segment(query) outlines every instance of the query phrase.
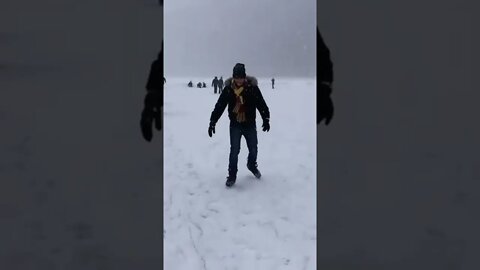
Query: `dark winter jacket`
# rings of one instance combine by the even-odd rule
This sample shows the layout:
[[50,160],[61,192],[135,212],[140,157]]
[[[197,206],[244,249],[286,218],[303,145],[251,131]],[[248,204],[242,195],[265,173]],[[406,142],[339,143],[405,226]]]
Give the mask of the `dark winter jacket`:
[[[269,109],[259,89],[257,79],[254,77],[248,76],[244,86],[244,90],[241,95],[244,101],[246,122],[242,125],[256,125],[256,110],[258,109],[263,120],[269,120],[270,116]],[[225,81],[225,87],[221,93],[209,120],[215,124],[219,119],[228,105],[228,115],[232,124],[237,124],[236,116],[233,110],[236,104],[236,98],[232,86],[233,82],[231,77]]]
[[320,82],[325,82],[332,83],[333,81],[333,65],[330,56],[330,52],[328,48],[324,42],[322,37],[317,27],[317,80]]
[[162,63],[163,61],[157,59],[152,62],[146,86],[147,91],[152,91],[156,90],[160,91],[163,89],[163,85],[164,81]]
[[148,99],[148,102],[144,103],[147,105],[147,103],[152,106],[158,107],[163,106],[163,85],[165,81],[163,74],[163,51],[162,49],[158,55],[157,59],[152,62],[150,70],[147,81],[146,87],[147,91],[146,100]]
[[163,106],[163,86],[165,79],[163,76],[163,44],[162,49],[159,53],[157,59],[152,62],[146,85],[147,93],[144,99],[144,107],[141,114],[141,118],[140,122],[142,134],[146,141],[151,141],[153,135],[152,130],[152,126],[155,121],[156,130],[160,130],[162,127],[162,123],[161,110]]
[[333,77],[333,65],[330,56],[330,52],[328,48],[324,42],[317,27],[317,81],[318,79],[317,88],[317,123],[319,123],[325,118],[325,124],[328,125],[332,118],[334,113],[334,107],[333,102],[331,98]]
[[212,85],[210,86],[214,87],[217,87],[218,85],[218,79],[215,77],[212,81]]

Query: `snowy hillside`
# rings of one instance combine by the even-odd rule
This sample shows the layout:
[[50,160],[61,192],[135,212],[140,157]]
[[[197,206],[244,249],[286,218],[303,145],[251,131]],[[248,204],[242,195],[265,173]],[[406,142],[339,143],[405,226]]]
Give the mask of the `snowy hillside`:
[[[190,78],[171,78],[165,88],[164,176],[164,197],[165,269],[207,269],[211,270],[242,269],[316,269],[316,195],[315,80],[277,78],[276,89],[272,90],[269,78],[260,78],[260,87],[271,113],[271,132],[261,132],[261,117],[257,115],[257,126],[259,141],[258,165],[263,177],[258,181],[246,168],[247,147],[243,138],[239,160],[239,168],[236,185],[228,190],[225,186],[230,145],[227,111],[216,125],[216,132],[211,139],[207,133],[210,115],[219,95],[215,95],[211,87],[198,89],[185,87]],[[203,78],[208,83],[212,78]]]

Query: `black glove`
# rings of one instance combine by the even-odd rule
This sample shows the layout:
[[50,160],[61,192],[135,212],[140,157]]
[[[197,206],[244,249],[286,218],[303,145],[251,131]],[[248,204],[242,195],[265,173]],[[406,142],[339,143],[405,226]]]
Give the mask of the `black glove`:
[[140,126],[141,124],[141,131],[143,136],[146,141],[151,142],[153,135],[153,121],[155,121],[155,128],[160,131],[162,127],[162,119],[161,115],[162,105],[161,94],[157,92],[149,92],[146,96],[144,102],[145,106],[142,112],[141,117]]
[[263,123],[262,127],[264,132],[267,131],[267,133],[270,129],[269,119],[268,121],[268,119],[264,119],[263,122]]
[[332,90],[330,84],[325,83],[321,83],[319,86],[318,90],[317,103],[317,124],[319,124],[324,118],[325,120],[325,125],[328,125],[331,121],[333,117],[334,111],[334,107],[333,102],[330,96]]
[[210,123],[208,130],[208,133],[211,138],[212,136],[215,132],[215,123],[211,122]]

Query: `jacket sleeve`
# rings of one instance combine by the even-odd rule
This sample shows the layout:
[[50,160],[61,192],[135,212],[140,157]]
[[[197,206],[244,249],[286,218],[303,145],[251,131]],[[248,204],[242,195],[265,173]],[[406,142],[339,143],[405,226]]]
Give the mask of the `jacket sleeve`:
[[333,81],[333,64],[331,60],[330,53],[329,49],[328,48],[324,42],[322,37],[317,27],[317,79],[321,82],[325,82],[332,83]]
[[222,91],[218,99],[210,118],[210,122],[213,122],[215,125],[223,113],[228,104],[228,92],[230,91]]
[[254,86],[254,94],[256,102],[257,108],[261,116],[264,121],[270,119],[270,116],[269,109],[261,93],[261,92],[257,85],[255,88]]
[[159,60],[155,60],[151,65],[150,71],[147,82],[146,87],[148,91],[156,90],[160,90],[160,92],[163,88],[163,81],[164,83],[163,76],[163,72],[161,64]]
[[[162,65],[159,60],[155,60],[151,65],[150,71],[146,85],[147,93],[146,99],[150,100],[154,100],[155,107],[163,106],[163,87],[164,79],[163,74]],[[152,106],[151,102],[148,103]]]

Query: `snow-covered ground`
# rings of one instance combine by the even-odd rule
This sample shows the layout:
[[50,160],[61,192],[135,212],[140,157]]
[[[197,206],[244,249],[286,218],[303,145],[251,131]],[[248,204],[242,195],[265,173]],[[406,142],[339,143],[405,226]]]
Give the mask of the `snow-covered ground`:
[[[259,148],[258,164],[263,177],[259,181],[245,168],[248,151],[244,138],[242,141],[237,182],[233,188],[225,189],[225,178],[227,174],[229,147],[229,122],[226,110],[217,124],[215,135],[211,139],[207,133],[210,115],[219,96],[212,88],[189,88],[185,85],[191,78],[171,78],[165,86],[165,103],[164,116],[165,122],[164,145],[164,260],[165,269],[207,269],[211,270],[242,269],[316,269],[316,148],[315,95],[316,85],[314,79],[289,79],[277,78],[275,90],[271,89],[270,78],[259,78],[259,85],[271,113],[271,131],[261,132],[261,116],[257,113]],[[211,78],[203,78],[207,83],[211,83]],[[193,79],[195,84],[200,79]]]

